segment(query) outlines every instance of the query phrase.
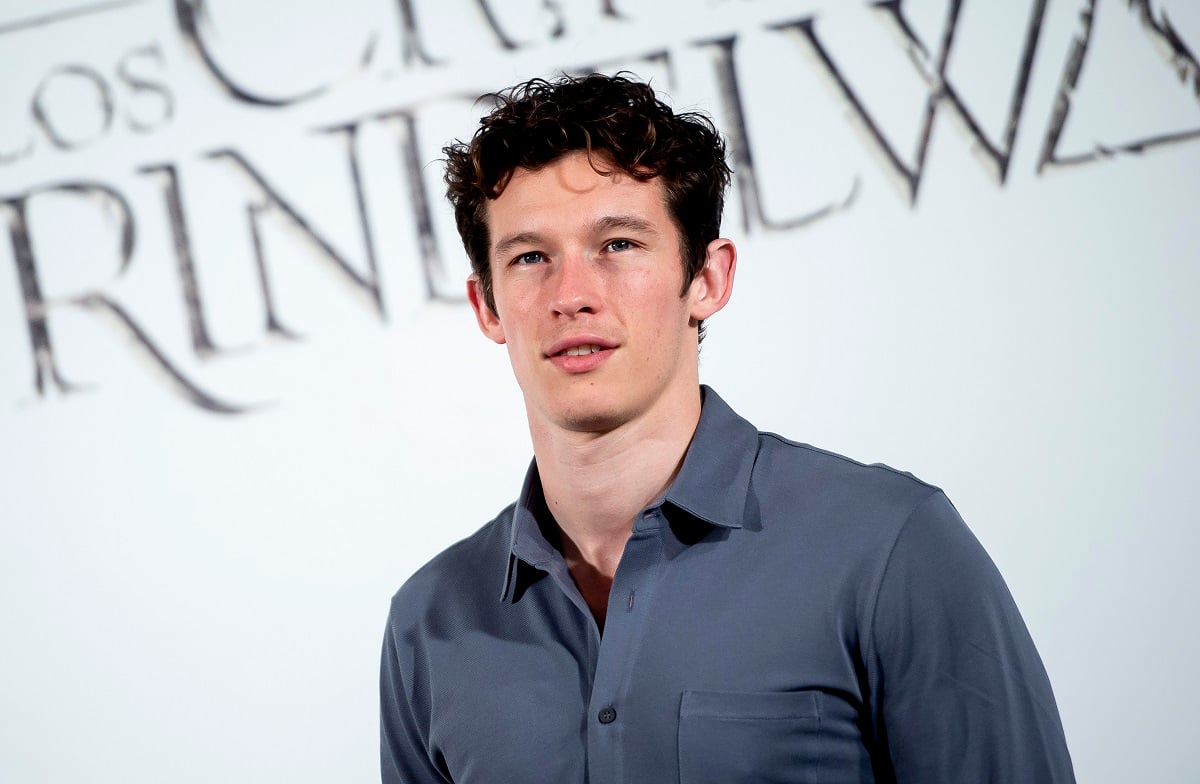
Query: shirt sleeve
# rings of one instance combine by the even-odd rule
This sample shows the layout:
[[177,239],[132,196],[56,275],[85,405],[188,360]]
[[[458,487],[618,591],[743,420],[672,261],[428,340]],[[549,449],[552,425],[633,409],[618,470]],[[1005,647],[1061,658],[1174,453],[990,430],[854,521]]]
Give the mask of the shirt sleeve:
[[1013,599],[997,569],[944,494],[938,490],[914,510],[897,537],[880,579],[866,655],[873,704],[872,715],[883,767],[891,766],[897,784],[958,784],[977,781],[1064,784],[1075,780],[1062,726],[1047,674]]
[[[380,673],[380,726],[381,778],[382,784],[446,784],[451,781],[438,770],[427,751],[428,726],[420,723],[412,707],[414,670],[414,658],[411,654],[406,657],[401,653],[408,648],[397,644],[393,619],[390,615],[384,639]],[[407,668],[403,666],[402,659],[407,659]]]

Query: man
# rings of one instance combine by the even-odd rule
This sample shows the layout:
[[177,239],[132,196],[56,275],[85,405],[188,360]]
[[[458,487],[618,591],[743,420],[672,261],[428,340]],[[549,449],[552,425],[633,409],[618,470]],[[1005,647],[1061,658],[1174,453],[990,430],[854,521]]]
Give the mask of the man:
[[756,430],[698,381],[697,350],[705,321],[729,301],[736,265],[735,246],[717,235],[729,173],[720,136],[702,116],[672,113],[647,86],[615,76],[526,82],[505,94],[469,143],[446,148],[449,194],[473,269],[467,292],[482,332],[506,347],[524,398],[535,457],[517,501],[474,535],[437,556],[396,593],[385,638],[381,680],[382,779],[389,783],[464,782],[902,782],[959,784],[1074,781],[1052,691],[1038,655],[1001,577],[940,490],[887,467],[867,466]]

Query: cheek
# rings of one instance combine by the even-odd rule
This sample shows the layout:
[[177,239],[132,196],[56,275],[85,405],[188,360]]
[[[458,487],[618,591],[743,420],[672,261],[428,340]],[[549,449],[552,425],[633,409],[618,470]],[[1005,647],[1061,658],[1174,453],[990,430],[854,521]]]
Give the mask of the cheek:
[[505,338],[505,344],[514,367],[533,364],[535,355],[541,357],[538,347],[541,343],[537,328],[520,307],[520,303],[510,301],[504,310],[500,325]]
[[530,355],[527,346],[519,341],[509,340],[505,345],[508,354],[510,368],[514,378],[522,389],[526,389],[527,383],[536,375],[536,359]]
[[658,314],[665,318],[667,312],[677,310],[681,303],[679,281],[675,276],[665,275],[659,269],[646,269],[633,272],[623,278],[617,283],[623,296],[627,302],[634,303],[644,312]]
[[504,292],[496,292],[496,299],[499,312],[503,315],[508,326],[515,328],[530,319],[530,315],[536,311],[538,299],[538,288],[527,275],[526,278],[515,282],[511,281],[505,287]]

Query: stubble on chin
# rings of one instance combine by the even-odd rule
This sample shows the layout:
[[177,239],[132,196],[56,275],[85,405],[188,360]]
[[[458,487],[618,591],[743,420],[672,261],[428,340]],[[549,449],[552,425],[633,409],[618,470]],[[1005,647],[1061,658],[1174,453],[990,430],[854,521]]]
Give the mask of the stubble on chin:
[[618,407],[601,400],[579,400],[573,401],[553,400],[540,407],[542,421],[547,425],[562,432],[585,434],[602,435],[620,427],[624,420]]

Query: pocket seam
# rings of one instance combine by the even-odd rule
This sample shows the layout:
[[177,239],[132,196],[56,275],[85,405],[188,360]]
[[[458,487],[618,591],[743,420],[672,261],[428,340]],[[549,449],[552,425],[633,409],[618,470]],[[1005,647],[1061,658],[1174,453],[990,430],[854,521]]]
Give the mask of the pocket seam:
[[[680,721],[690,718],[726,721],[821,720],[822,716],[819,690],[808,690],[785,692],[748,692],[709,690],[685,690],[682,694],[678,717]],[[785,703],[781,705],[755,705],[755,700]],[[746,706],[748,702],[749,709],[738,710],[736,706]]]

